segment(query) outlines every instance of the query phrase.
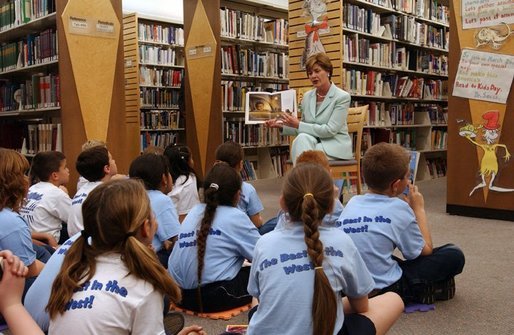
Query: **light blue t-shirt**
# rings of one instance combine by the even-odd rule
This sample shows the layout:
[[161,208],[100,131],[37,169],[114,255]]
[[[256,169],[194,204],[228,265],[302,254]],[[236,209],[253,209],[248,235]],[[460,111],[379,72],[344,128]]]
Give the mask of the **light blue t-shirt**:
[[[204,266],[201,285],[220,281],[233,279],[239,272],[245,259],[251,261],[253,257],[253,251],[255,244],[260,237],[258,230],[246,214],[234,207],[224,206],[218,206],[214,218],[206,243]],[[198,284],[197,277],[197,234],[205,209],[206,204],[198,204],[190,211],[181,225],[178,239],[169,258],[168,268],[169,272],[181,288],[186,289],[196,288]]]
[[[259,300],[259,307],[251,319],[248,330],[248,335],[259,334],[279,334],[284,335],[313,334],[311,313],[312,307],[314,284],[314,266],[307,253],[307,248],[304,238],[304,229],[301,222],[297,222],[292,225],[279,228],[263,236],[256,244],[247,292]],[[354,298],[365,296],[373,289],[374,283],[371,276],[351,239],[335,227],[327,227],[321,226],[319,230],[324,252],[323,268],[337,298],[337,317],[334,331],[335,335],[342,328],[344,317],[341,293]]]
[[45,265],[45,266],[28,291],[25,298],[24,305],[26,309],[42,330],[46,332],[49,326],[49,316],[45,309],[48,303],[53,282],[60,270],[66,253],[70,247],[80,235],[80,232],[71,237],[56,250]]
[[5,208],[0,211],[0,250],[10,250],[12,253],[20,258],[26,266],[30,266],[36,259],[36,254],[33,248],[30,230],[27,224],[21,216],[13,211],[9,208]]
[[178,216],[175,206],[170,198],[159,190],[147,190],[147,192],[152,210],[154,213],[158,226],[152,241],[152,245],[155,251],[156,252],[162,249],[164,241],[178,235],[180,227]]
[[264,208],[260,199],[254,186],[248,183],[243,181],[242,186],[241,192],[240,199],[237,206],[240,209],[249,216],[252,216],[261,212]]
[[394,249],[398,248],[407,260],[416,258],[420,255],[425,243],[416,220],[415,214],[408,203],[396,197],[391,197],[383,195],[368,193],[369,194],[354,196],[349,200],[338,221],[339,228],[349,235],[357,247],[370,271],[376,284],[375,288],[380,289],[390,286],[400,279],[402,271],[397,262],[392,258]]

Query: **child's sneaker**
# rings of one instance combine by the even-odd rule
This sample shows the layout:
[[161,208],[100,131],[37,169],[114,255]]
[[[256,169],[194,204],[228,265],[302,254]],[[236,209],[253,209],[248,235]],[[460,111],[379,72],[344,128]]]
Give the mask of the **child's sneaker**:
[[455,295],[456,290],[454,277],[452,277],[444,281],[434,283],[434,295],[436,300],[440,300],[444,301],[452,299]]
[[164,324],[165,334],[168,335],[175,335],[177,334],[183,329],[185,320],[184,321],[184,317],[181,313],[177,312],[171,311],[165,316],[164,317]]
[[422,284],[414,285],[413,290],[413,302],[421,304],[429,305],[434,303],[435,301],[434,286],[431,284],[424,284],[426,283]]

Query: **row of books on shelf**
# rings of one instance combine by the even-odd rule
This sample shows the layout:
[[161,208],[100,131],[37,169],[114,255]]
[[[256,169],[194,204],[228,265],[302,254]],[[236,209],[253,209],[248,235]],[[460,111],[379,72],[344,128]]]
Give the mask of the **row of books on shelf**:
[[422,21],[417,21],[415,17],[395,14],[389,14],[385,15],[368,8],[364,8],[357,5],[348,4],[343,7],[344,28],[350,29],[375,36],[398,41],[406,42],[420,46],[433,47],[448,50],[448,30],[440,26],[435,26],[429,23]]
[[221,37],[236,38],[267,43],[272,43],[282,45],[287,45],[288,37],[288,21],[280,18],[274,19],[265,18],[248,12],[227,8],[221,8],[220,11]]
[[140,87],[140,104],[142,108],[179,108],[180,96],[180,90],[168,90],[164,88],[154,88]]
[[183,28],[158,23],[154,23],[138,22],[138,37],[141,42],[149,42],[166,44],[173,45],[184,46],[184,32]]
[[149,147],[152,146],[163,148],[171,144],[178,144],[180,141],[180,137],[179,133],[167,132],[163,133],[155,132],[145,131],[140,133],[140,138],[141,150],[144,150]]
[[286,173],[287,169],[287,163],[290,158],[290,156],[289,147],[273,147],[275,148],[270,148],[269,151],[271,157],[271,161],[275,171],[278,176],[282,176]]
[[[437,104],[424,104],[408,102],[404,103],[369,102],[368,103],[368,113],[366,122],[366,126],[383,126],[406,125],[425,125],[430,126],[443,125],[447,125],[447,119],[448,117],[447,108]],[[354,106],[362,105],[363,104],[355,101]]]
[[354,69],[346,69],[344,72],[344,89],[353,95],[359,95],[376,96],[388,98],[396,97],[399,98],[408,98],[430,100],[443,100],[447,99],[448,93],[448,85],[446,80],[419,78],[412,76],[403,76],[396,74],[390,74],[374,71],[362,71]]
[[32,155],[44,151],[62,151],[62,127],[60,123],[42,123],[38,124],[27,124],[27,135],[24,139],[21,150],[22,153]]
[[243,180],[245,181],[258,180],[257,176],[253,162],[247,159],[243,160],[243,168],[240,173]]
[[23,39],[16,42],[6,43],[0,46],[0,71],[4,72],[11,70],[18,69],[38,64],[41,64],[57,60],[58,55],[57,50],[57,31],[54,29],[47,29],[37,34],[32,34],[28,35]]
[[262,124],[245,124],[244,118],[238,118],[230,119],[224,118],[224,137],[225,141],[233,141],[239,143],[243,146],[265,146],[288,145],[288,137],[280,134],[280,129],[266,127]]
[[180,111],[176,110],[148,110],[140,113],[140,123],[142,130],[164,130],[175,129],[180,128]]
[[152,45],[141,44],[139,47],[139,60],[141,64],[163,65],[168,66],[184,66],[184,54],[182,49],[178,49]]
[[370,3],[391,9],[403,13],[411,14],[417,17],[438,22],[442,24],[449,24],[449,7],[443,3],[448,1],[434,0],[362,0],[358,2]]
[[444,157],[435,157],[431,158],[427,158],[425,159],[427,168],[428,169],[428,173],[431,179],[433,179],[446,176],[447,166],[447,159]]
[[35,19],[46,16],[51,13],[55,12],[55,0],[12,0],[3,2],[0,6],[0,31],[4,31],[27,23]]
[[253,82],[237,81],[228,81],[224,80],[221,82],[222,106],[222,110],[231,112],[244,111],[246,100],[246,92],[260,91],[273,92],[287,90],[288,86],[287,84],[271,83],[267,83],[261,82],[257,84]]
[[362,149],[363,154],[368,148],[377,143],[384,142],[398,144],[410,150],[427,151],[436,150],[447,150],[447,129],[431,129],[429,134],[426,129],[412,128],[378,128],[372,129],[368,128],[363,130]]
[[140,85],[162,86],[165,87],[180,87],[183,79],[184,71],[181,69],[173,69],[153,68],[144,66],[140,66],[139,71],[139,81]]
[[287,54],[282,52],[262,51],[258,51],[251,49],[243,48],[239,45],[221,46],[221,62],[222,74],[236,74],[248,76],[255,76],[275,78],[287,78],[287,74],[289,58]]
[[394,42],[373,42],[369,39],[356,34],[343,35],[344,62],[353,62],[361,64],[404,70],[448,76],[448,56],[445,54],[435,54],[430,51],[400,47]]
[[45,75],[40,73],[38,74],[33,74],[31,78],[20,84],[9,81],[0,81],[0,111],[29,110],[56,107],[60,106],[60,84],[59,75],[55,74],[51,74]]

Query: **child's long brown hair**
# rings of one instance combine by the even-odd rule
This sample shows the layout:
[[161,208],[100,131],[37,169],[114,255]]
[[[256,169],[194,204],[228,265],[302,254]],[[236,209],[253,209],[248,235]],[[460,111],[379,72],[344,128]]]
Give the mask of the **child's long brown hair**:
[[307,252],[315,268],[314,276],[314,286],[312,310],[313,326],[313,335],[324,335],[333,334],[337,312],[337,300],[330,283],[322,267],[324,256],[323,245],[319,237],[319,232],[318,228],[323,218],[330,210],[334,200],[333,182],[327,171],[319,165],[310,163],[302,163],[293,168],[286,178],[283,188],[283,194],[285,205],[292,220],[303,222]]
[[[89,280],[94,276],[96,269],[96,263],[95,258],[100,255],[113,252],[120,254],[128,269],[129,273],[152,284],[156,290],[168,295],[172,301],[176,302],[181,300],[180,290],[168,273],[159,263],[154,252],[138,240],[135,236],[143,224],[148,219],[152,220],[149,200],[143,185],[137,180],[116,180],[104,183],[95,188],[88,196],[82,206],[84,229],[81,236],[75,241],[66,254],[62,267],[53,284],[47,309],[51,319],[65,311],[66,305],[72,297],[74,290],[80,288],[81,284]],[[88,244],[87,237],[91,237],[92,243]]]
[[18,211],[28,190],[28,178],[25,174],[29,168],[29,164],[26,158],[16,151],[10,149],[0,148],[0,211],[7,207],[14,211]]
[[234,206],[236,193],[241,189],[242,181],[240,175],[231,167],[225,163],[218,163],[210,170],[205,179],[204,184],[204,201],[206,205],[204,215],[201,221],[199,229],[197,233],[197,253],[198,265],[197,272],[199,305],[201,310],[204,308],[201,300],[201,293],[200,289],[201,285],[202,272],[204,267],[204,259],[206,248],[208,234],[214,220],[217,207],[221,205],[226,206]]

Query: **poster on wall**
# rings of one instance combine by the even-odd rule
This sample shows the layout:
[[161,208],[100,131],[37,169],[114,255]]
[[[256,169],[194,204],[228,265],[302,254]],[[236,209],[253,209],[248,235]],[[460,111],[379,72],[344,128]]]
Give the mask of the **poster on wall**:
[[498,25],[503,23],[510,24],[514,24],[514,1],[510,0],[462,0],[462,17],[463,29],[479,28]]
[[453,96],[505,104],[509,94],[511,85],[514,77],[514,55],[508,55],[477,51],[469,49],[463,49],[459,63],[453,90]]

